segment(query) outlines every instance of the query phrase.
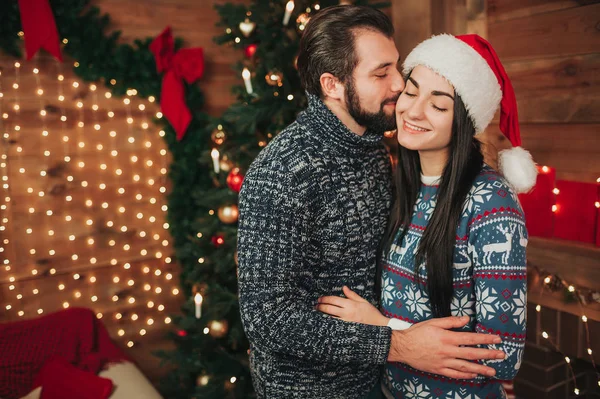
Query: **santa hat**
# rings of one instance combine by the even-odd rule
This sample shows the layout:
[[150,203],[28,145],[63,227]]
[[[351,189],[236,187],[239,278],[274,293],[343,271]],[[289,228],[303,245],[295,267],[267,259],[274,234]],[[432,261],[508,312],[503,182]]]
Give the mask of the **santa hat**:
[[501,151],[499,155],[499,165],[500,171],[517,192],[528,192],[536,183],[537,169],[529,152],[520,147],[521,142],[516,99],[512,85],[495,51],[487,41],[475,34],[457,36],[442,34],[426,40],[413,49],[404,62],[403,71],[405,76],[418,65],[423,65],[431,69],[448,80],[462,100],[475,126],[476,135],[482,133],[492,120],[499,105],[501,108],[500,129],[512,144],[513,148]]

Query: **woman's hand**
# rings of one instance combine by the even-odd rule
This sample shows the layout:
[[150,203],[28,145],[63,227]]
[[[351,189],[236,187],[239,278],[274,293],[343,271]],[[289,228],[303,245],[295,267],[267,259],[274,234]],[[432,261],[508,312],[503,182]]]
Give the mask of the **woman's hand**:
[[316,308],[317,310],[349,322],[355,322],[365,324],[381,326],[387,326],[389,319],[381,314],[379,310],[357,294],[344,285],[343,290],[345,298],[334,296],[328,296],[320,297]]

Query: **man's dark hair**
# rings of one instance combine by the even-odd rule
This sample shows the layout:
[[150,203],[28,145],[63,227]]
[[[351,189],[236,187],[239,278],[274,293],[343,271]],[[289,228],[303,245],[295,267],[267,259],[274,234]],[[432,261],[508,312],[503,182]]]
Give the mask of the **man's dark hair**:
[[351,79],[353,71],[359,61],[355,51],[355,30],[364,29],[380,33],[392,39],[394,33],[393,25],[389,18],[382,12],[374,8],[366,6],[341,5],[326,8],[319,12],[309,21],[301,39],[297,65],[302,85],[307,92],[318,96],[322,96],[320,77],[323,73],[330,73],[344,83]]

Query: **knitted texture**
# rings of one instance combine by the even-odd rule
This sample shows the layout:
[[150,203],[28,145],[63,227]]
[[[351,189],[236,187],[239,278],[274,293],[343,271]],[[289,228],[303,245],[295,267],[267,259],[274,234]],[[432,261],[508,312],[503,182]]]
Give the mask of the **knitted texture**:
[[[480,377],[473,380],[455,380],[419,371],[400,363],[387,364],[385,382],[389,390],[397,397],[432,399],[471,399],[480,398],[497,399],[507,397],[500,380],[512,380],[520,367],[525,342],[526,322],[526,257],[527,233],[522,210],[515,194],[502,176],[485,165],[468,194],[457,230],[453,275],[454,295],[451,307],[452,316],[470,316],[470,321],[462,330],[500,335],[503,343],[481,347],[503,350],[506,354],[506,360],[486,360],[481,363],[496,369],[495,379]],[[430,303],[425,286],[427,279],[424,263],[415,274],[415,253],[437,203],[437,186],[422,184],[409,229],[401,243],[397,239],[387,255],[382,278],[382,305],[384,314],[413,323],[424,321],[432,318]]]
[[344,322],[316,311],[314,307],[321,295],[342,295],[342,285],[347,285],[372,303],[376,303],[374,285],[377,248],[383,234],[391,202],[391,170],[388,154],[382,142],[382,133],[367,131],[362,137],[350,132],[317,97],[309,96],[309,108],[299,115],[298,119],[276,137],[256,158],[245,177],[239,200],[240,212],[238,236],[239,282],[241,316],[250,344],[251,371],[258,398],[364,398],[376,384],[389,351],[391,332],[390,328]]

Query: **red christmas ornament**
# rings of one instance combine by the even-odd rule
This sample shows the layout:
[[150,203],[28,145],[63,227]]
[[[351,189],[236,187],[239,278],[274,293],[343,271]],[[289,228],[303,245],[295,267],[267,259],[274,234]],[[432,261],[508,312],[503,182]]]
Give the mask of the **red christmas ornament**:
[[181,337],[185,337],[187,336],[187,332],[184,330],[178,330],[177,333],[178,336]]
[[234,168],[228,175],[226,181],[227,184],[230,189],[235,192],[239,193],[241,189],[243,181],[244,175],[241,173],[239,168]]
[[217,247],[224,244],[224,236],[219,234],[220,235],[216,235],[211,238],[211,243],[212,241],[213,245],[217,246]]
[[252,58],[256,52],[258,46],[256,45],[258,44],[249,44],[251,45],[247,45],[244,50],[244,53],[247,58]]

